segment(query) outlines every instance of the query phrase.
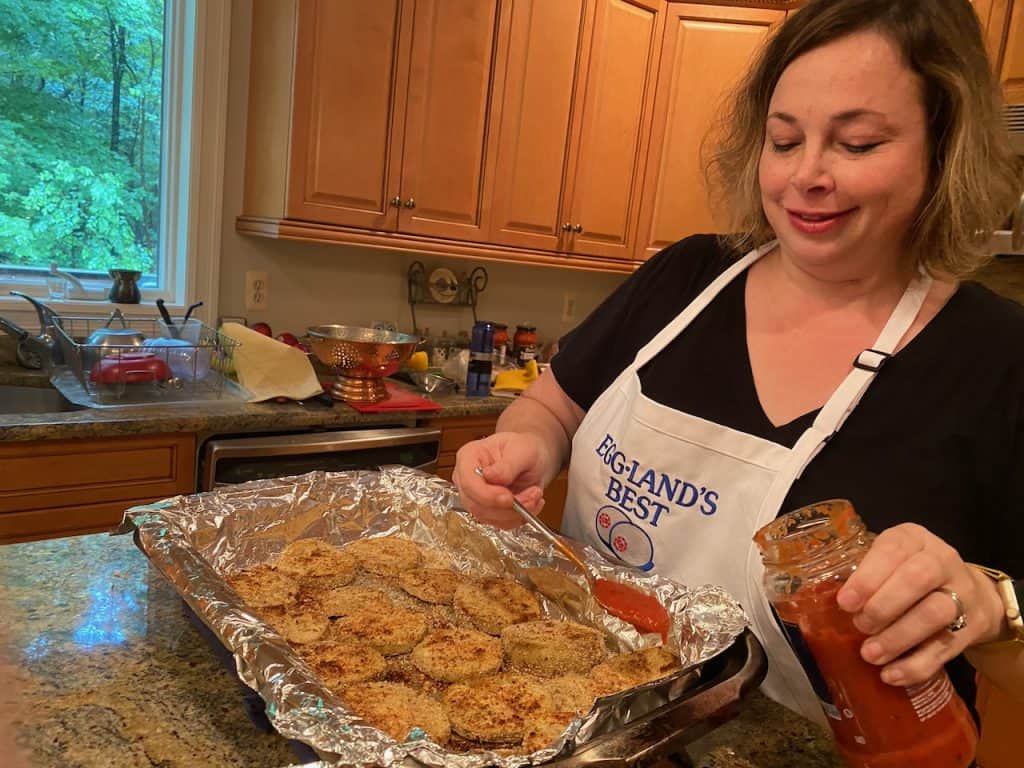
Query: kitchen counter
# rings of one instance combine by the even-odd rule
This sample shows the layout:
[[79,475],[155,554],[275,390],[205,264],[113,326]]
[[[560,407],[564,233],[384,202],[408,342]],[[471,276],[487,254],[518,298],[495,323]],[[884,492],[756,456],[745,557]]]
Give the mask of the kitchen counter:
[[[308,404],[248,403],[231,400],[88,409],[46,414],[0,414],[0,441],[17,441],[113,437],[146,434],[278,431],[311,427],[324,428],[404,424],[413,425],[418,418],[438,418],[497,415],[511,402],[507,397],[470,398],[460,395],[432,397],[443,408],[438,411],[415,411],[363,414],[340,402],[330,407],[317,403]],[[0,384],[49,387],[48,378],[40,372],[22,369],[10,364],[0,364]]]
[[[297,762],[282,737],[257,731],[245,715],[234,676],[220,664],[184,613],[174,590],[136,548],[130,536],[96,535],[0,546],[0,601],[14,682],[0,682],[0,688],[15,692],[14,728],[32,766],[102,767],[183,766],[274,768]],[[748,699],[739,717],[705,737],[693,747],[694,762],[703,768],[841,768],[826,731],[756,694]]]

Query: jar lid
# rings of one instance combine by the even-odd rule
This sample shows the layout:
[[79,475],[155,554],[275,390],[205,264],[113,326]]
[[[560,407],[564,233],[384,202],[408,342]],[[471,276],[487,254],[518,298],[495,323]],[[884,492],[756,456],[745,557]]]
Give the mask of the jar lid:
[[536,330],[536,326],[528,323],[517,324],[517,330],[534,331]]

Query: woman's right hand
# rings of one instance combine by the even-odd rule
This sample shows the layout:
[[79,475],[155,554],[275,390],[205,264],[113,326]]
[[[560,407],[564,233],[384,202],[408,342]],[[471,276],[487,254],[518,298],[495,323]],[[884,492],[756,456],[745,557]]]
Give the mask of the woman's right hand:
[[[465,444],[458,450],[452,480],[459,490],[463,506],[480,521],[503,528],[514,528],[524,522],[511,506],[513,494],[532,514],[538,514],[543,506],[544,469],[547,463],[547,451],[539,435],[517,432],[499,432],[485,438]],[[476,473],[479,466],[483,471],[482,476]]]

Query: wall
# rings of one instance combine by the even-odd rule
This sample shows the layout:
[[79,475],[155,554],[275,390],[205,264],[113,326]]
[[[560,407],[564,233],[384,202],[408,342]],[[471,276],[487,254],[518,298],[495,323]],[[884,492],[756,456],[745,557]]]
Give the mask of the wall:
[[[406,300],[406,273],[415,255],[351,247],[317,245],[242,236],[235,232],[235,218],[241,213],[243,186],[252,0],[236,0],[233,4],[224,194],[219,311],[221,315],[240,315],[270,323],[275,332],[287,330],[298,332],[313,324],[334,323],[364,325],[376,320],[396,321],[403,330],[411,328],[410,310]],[[598,274],[547,267],[530,267],[470,260],[423,258],[428,273],[434,266],[448,266],[457,274],[482,264],[487,269],[490,283],[479,299],[478,317],[513,324],[527,320],[537,325],[541,340],[556,338],[577,323],[624,279],[623,275]],[[467,309],[417,307],[417,324],[437,334],[446,329],[450,335],[472,326],[472,313]],[[244,303],[244,273],[251,270],[268,272],[268,310],[246,313]],[[564,292],[572,292],[576,298],[576,321],[561,320]]]

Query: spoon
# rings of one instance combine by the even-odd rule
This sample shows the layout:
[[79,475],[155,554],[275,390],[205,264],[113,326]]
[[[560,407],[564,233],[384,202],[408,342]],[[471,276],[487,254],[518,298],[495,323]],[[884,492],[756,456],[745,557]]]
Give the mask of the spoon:
[[[589,568],[573,549],[569,546],[543,522],[531,513],[513,496],[512,501],[512,509],[530,526],[544,537],[574,564],[583,573],[592,592],[596,579]],[[477,467],[474,472],[483,479],[483,467]]]
[[[544,523],[531,513],[513,496],[511,507],[528,525],[551,543],[583,573],[594,597],[608,612],[629,623],[642,632],[658,632],[666,642],[671,620],[666,610],[654,597],[626,584],[594,576],[588,565],[554,532]],[[478,466],[474,471],[483,479],[483,468]]]

